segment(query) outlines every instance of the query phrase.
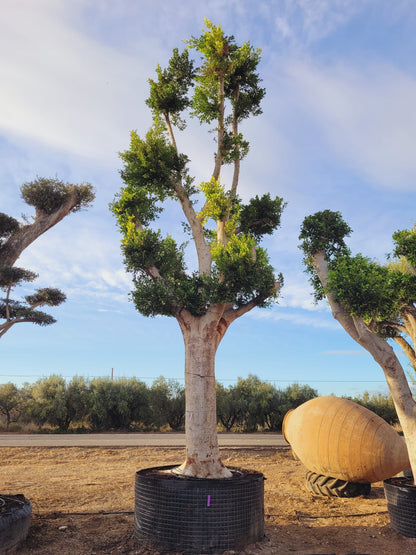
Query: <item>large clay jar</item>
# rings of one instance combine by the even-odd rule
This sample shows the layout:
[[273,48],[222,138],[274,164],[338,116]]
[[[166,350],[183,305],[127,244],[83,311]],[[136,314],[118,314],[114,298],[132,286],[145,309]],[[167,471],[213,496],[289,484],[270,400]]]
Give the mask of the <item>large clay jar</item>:
[[406,446],[404,441],[387,422],[371,411],[349,400],[332,396],[325,396],[312,399],[286,414],[283,423],[283,435],[301,461],[310,471],[344,480],[356,482],[377,482],[393,476],[410,465]]

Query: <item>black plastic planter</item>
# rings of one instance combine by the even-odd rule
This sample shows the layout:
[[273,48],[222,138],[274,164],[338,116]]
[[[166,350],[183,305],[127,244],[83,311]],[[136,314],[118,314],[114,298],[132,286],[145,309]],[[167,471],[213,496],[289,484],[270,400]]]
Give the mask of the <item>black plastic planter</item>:
[[416,537],[416,486],[412,484],[412,478],[404,477],[394,477],[384,481],[384,490],[387,503],[391,526],[395,531],[404,536],[409,537]]
[[20,494],[12,495],[4,494],[0,494],[0,555],[7,553],[12,553],[25,539],[28,533],[32,509],[29,500]]
[[262,473],[232,468],[233,477],[224,479],[206,479],[178,476],[170,472],[176,465],[145,469],[136,473],[135,496],[135,519],[134,532],[136,540],[142,544],[149,544],[155,547],[169,551],[185,553],[220,553],[227,550],[240,549],[251,543],[258,541],[264,537],[264,477]]

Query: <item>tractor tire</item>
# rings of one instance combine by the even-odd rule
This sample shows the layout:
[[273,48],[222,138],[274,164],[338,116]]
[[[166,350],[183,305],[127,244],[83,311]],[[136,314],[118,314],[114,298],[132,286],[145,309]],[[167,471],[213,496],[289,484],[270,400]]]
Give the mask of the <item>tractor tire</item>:
[[370,495],[371,487],[371,483],[364,483],[352,482],[339,479],[308,471],[306,475],[306,488],[312,493],[323,496],[334,497],[342,497],[347,498]]

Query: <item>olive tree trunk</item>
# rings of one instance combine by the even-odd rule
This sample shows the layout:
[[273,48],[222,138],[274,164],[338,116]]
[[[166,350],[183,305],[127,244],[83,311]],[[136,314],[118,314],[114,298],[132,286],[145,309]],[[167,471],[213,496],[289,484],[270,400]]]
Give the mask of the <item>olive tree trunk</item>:
[[1,265],[8,266],[13,266],[16,261],[24,250],[39,237],[66,217],[79,203],[77,188],[74,186],[72,191],[67,200],[53,212],[49,214],[37,208],[34,222],[23,226],[7,240],[1,249],[0,256]]
[[224,334],[227,327],[221,319],[222,307],[212,307],[205,316],[194,317],[184,311],[178,319],[183,334],[185,349],[185,385],[186,407],[185,423],[186,439],[186,457],[184,463],[176,469],[176,473],[203,478],[223,478],[231,476],[231,471],[223,465],[219,451],[217,432],[215,358],[217,348]]

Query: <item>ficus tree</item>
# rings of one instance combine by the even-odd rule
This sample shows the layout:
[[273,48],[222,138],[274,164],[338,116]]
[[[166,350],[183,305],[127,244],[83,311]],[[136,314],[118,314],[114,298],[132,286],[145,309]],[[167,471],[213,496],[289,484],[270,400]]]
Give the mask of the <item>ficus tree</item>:
[[[230,324],[254,308],[267,306],[276,299],[282,283],[282,275],[276,277],[265,250],[259,246],[264,234],[271,234],[279,226],[284,203],[279,197],[273,199],[267,194],[244,203],[238,195],[240,164],[248,152],[249,144],[240,131],[243,121],[261,113],[260,105],[265,93],[257,71],[261,53],[248,43],[238,45],[233,36],[227,36],[220,27],[206,20],[206,28],[199,37],[190,37],[184,52],[175,49],[166,68],[157,67],[155,79],[150,79],[150,94],[147,103],[153,114],[153,125],[143,138],[132,131],[130,148],[121,154],[123,165],[121,172],[124,186],[112,205],[122,236],[122,249],[127,269],[132,273],[134,285],[131,296],[138,311],[145,316],[165,315],[176,318],[183,336],[185,349],[186,443],[186,459],[176,472],[198,477],[227,477],[232,474],[222,463],[218,447],[216,420],[215,354]],[[180,150],[177,131],[185,131],[187,114],[214,131],[216,146],[212,162],[212,173],[197,180],[191,173],[189,157]],[[179,205],[184,217],[183,240],[163,232],[157,227],[166,203],[173,201]],[[224,165],[231,165],[229,183],[221,178]],[[187,241],[193,247],[197,257],[188,254]],[[188,267],[191,259],[196,259],[195,267]]]
[[25,183],[21,188],[21,195],[26,204],[35,208],[35,214],[31,221],[26,217],[23,223],[6,214],[0,212],[0,289],[5,292],[5,297],[0,300],[0,338],[16,323],[29,322],[44,326],[56,322],[53,317],[39,310],[39,306],[58,306],[67,298],[59,289],[49,288],[38,289],[32,294],[24,297],[24,301],[11,300],[11,293],[14,288],[23,283],[34,281],[38,276],[33,272],[14,265],[24,250],[40,236],[68,215],[89,206],[94,198],[94,190],[90,184],[75,185],[55,179],[39,178],[33,181]]
[[416,311],[416,229],[398,231],[393,234],[394,247],[393,260],[383,265],[360,254],[353,256],[344,240],[352,231],[339,212],[326,210],[304,218],[300,236],[307,269],[310,274],[317,300],[327,298],[334,317],[351,337],[370,353],[383,370],[405,438],[412,468],[416,473],[416,404],[409,385],[406,372],[391,344],[394,340],[402,349],[415,369]]

